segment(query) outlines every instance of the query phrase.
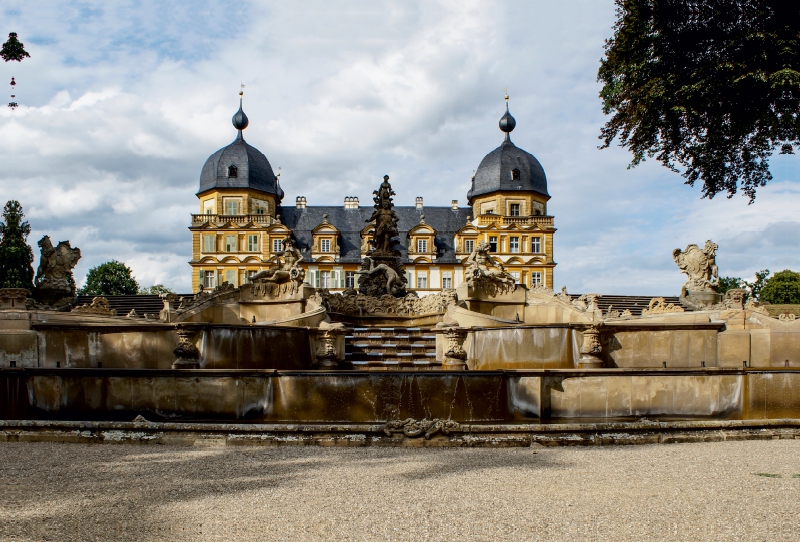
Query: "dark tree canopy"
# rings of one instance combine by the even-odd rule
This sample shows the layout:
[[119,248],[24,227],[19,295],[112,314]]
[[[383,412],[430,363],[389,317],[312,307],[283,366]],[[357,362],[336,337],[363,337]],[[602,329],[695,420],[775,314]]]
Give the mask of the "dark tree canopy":
[[0,55],[6,62],[13,61],[21,62],[22,58],[30,57],[29,53],[25,51],[24,46],[17,38],[17,33],[13,32],[8,35],[8,41],[3,44],[2,49],[0,49]]
[[785,270],[780,272],[776,273],[765,282],[759,296],[759,301],[774,304],[800,304],[800,274],[789,270]]
[[90,269],[86,277],[86,281],[84,287],[80,289],[78,294],[100,296],[137,294],[139,286],[132,274],[132,270],[123,263],[115,260],[111,260]]
[[0,222],[0,279],[0,288],[25,288],[33,292],[33,281],[34,273],[32,265],[33,261],[33,253],[31,247],[27,244],[26,240],[31,230],[29,223],[22,220],[24,216],[20,203],[12,200],[7,202],[3,210],[3,222]]
[[757,189],[772,179],[768,160],[776,149],[781,153],[792,154],[800,145],[800,2],[793,0],[616,0],[618,17],[612,38],[607,41],[598,77],[602,87],[603,112],[612,116],[601,131],[602,148],[608,147],[615,138],[633,153],[632,166],[653,157],[674,171],[680,166],[689,186],[701,180],[703,197],[711,198],[722,192],[731,197],[739,191],[754,201]]
[[739,277],[731,277],[726,276],[722,277],[719,277],[717,291],[721,294],[725,294],[728,290],[735,289],[746,289],[746,285],[744,281]]

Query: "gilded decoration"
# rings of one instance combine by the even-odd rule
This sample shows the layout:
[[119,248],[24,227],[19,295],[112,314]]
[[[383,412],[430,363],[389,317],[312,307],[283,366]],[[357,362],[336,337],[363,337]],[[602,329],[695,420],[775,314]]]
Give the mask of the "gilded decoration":
[[516,284],[514,278],[508,273],[500,260],[489,255],[490,245],[486,242],[480,242],[467,259],[465,272],[467,284],[474,290],[482,291],[493,297],[503,293],[516,291]]

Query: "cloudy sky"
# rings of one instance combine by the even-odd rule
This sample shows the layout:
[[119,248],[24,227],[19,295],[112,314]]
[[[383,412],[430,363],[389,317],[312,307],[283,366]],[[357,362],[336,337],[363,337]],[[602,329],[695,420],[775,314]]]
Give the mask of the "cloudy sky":
[[549,209],[556,219],[555,284],[576,292],[676,295],[683,280],[671,258],[671,249],[712,239],[720,245],[717,259],[721,274],[748,277],[760,268],[800,270],[800,191],[798,157],[774,157],[772,163],[773,183],[760,190],[753,206],[745,197],[700,199],[700,188],[684,186],[682,178],[651,161],[628,171],[629,154],[620,147],[599,151],[597,135],[605,120],[598,99],[597,67],[614,19],[613,0],[431,1],[383,1],[223,2],[3,0],[0,33],[17,32],[32,58],[0,65],[2,82],[16,76],[18,110],[0,109],[0,200],[19,199],[33,228],[32,246],[44,233],[82,248],[83,257],[75,273],[80,285],[88,268],[113,258],[128,263],[142,286],[162,283],[184,293],[190,289],[190,214],[198,211],[195,193],[204,159],[236,137],[229,120],[237,108],[239,84],[245,83],[246,140],[264,152],[281,175],[287,205],[303,194],[310,205],[341,203],[346,194],[366,199],[384,174],[390,174],[399,205],[412,205],[416,196],[424,196],[426,205],[448,205],[452,198],[465,205],[471,172],[503,138],[496,124],[503,112],[503,88],[507,86],[517,124],[513,142],[537,156],[547,173],[551,198]]

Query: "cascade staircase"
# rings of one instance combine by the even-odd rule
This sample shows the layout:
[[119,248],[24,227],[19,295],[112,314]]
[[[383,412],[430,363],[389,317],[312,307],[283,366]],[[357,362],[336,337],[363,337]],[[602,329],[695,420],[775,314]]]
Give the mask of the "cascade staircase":
[[345,339],[345,359],[355,370],[433,370],[441,368],[441,362],[436,360],[436,335],[431,329],[415,327],[357,327],[348,329]]

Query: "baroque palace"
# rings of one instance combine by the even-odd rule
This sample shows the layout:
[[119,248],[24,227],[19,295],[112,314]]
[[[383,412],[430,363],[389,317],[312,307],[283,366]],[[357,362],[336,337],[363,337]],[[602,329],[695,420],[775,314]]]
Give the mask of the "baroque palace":
[[[284,192],[266,156],[244,140],[242,133],[250,122],[241,107],[231,120],[238,133],[235,140],[209,157],[202,169],[198,196],[200,213],[191,217],[193,291],[215,287],[225,282],[237,287],[262,270],[270,268],[283,251],[285,241],[290,238],[302,255],[307,282],[315,287],[338,291],[357,286],[356,272],[370,247],[368,241],[375,224],[367,222],[374,211],[372,204],[362,205],[357,197],[349,196],[338,206],[308,206],[306,196],[298,196],[294,206],[283,205]],[[553,288],[553,250],[554,220],[547,212],[548,193],[545,173],[539,161],[531,154],[515,146],[509,137],[517,122],[509,112],[506,95],[506,111],[498,124],[505,137],[501,145],[483,158],[473,176],[466,207],[459,207],[457,199],[448,207],[428,207],[419,196],[414,207],[396,207],[401,255],[406,271],[408,288],[422,295],[456,287],[464,280],[464,264],[479,242],[488,242],[493,257],[501,262],[518,283],[528,286],[544,285]]]

